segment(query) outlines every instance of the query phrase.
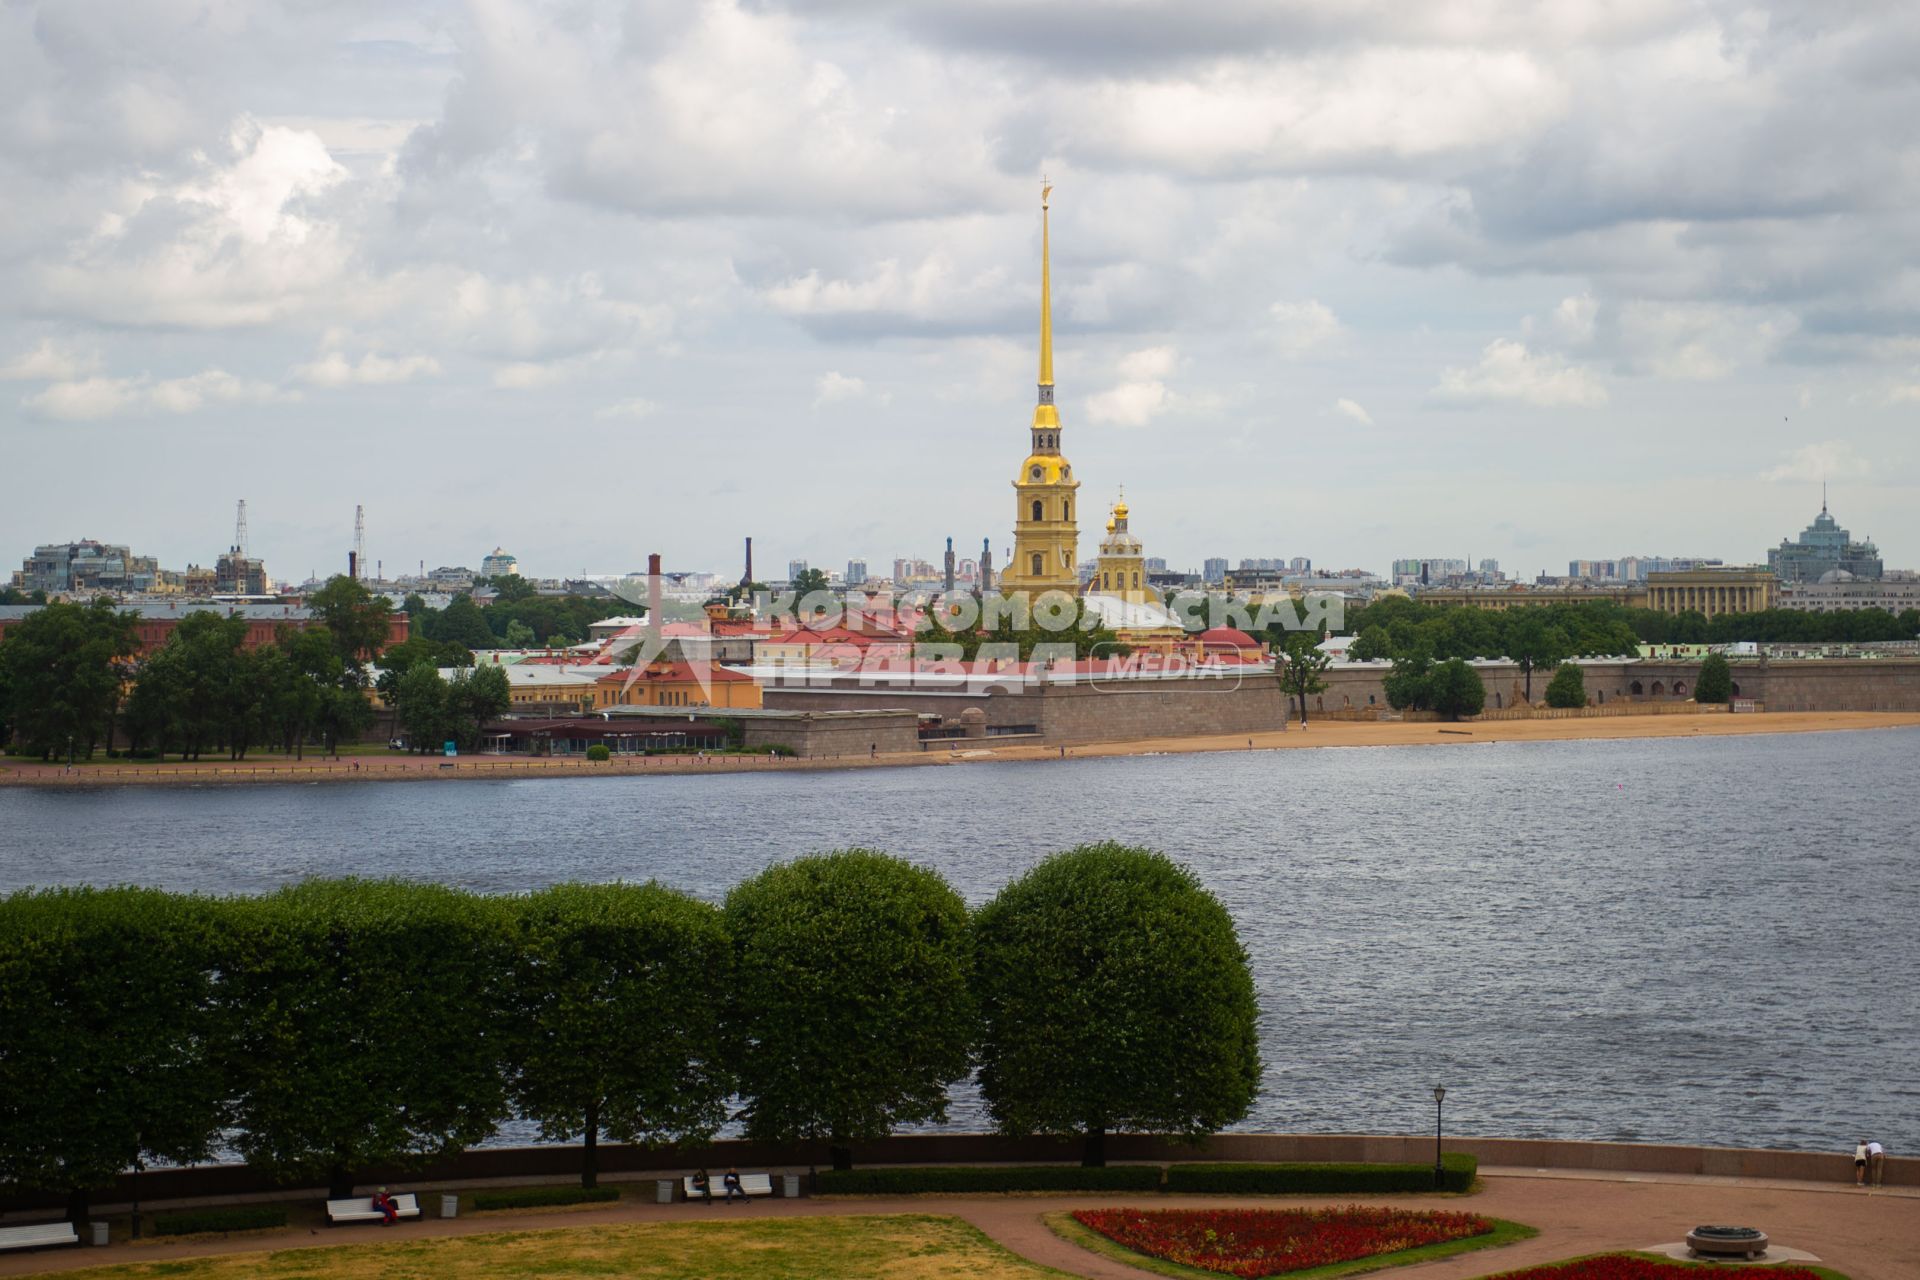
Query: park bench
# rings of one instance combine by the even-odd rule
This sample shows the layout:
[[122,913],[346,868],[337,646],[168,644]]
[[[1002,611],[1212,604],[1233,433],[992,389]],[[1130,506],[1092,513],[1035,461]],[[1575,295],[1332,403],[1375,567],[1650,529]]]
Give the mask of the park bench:
[[[739,1174],[740,1191],[747,1196],[771,1196],[773,1192],[771,1174]],[[725,1199],[724,1174],[710,1176],[710,1188],[713,1200]],[[689,1175],[682,1180],[687,1200],[703,1199],[705,1194],[695,1188],[693,1176]]]
[[[328,1200],[326,1206],[328,1220],[331,1225],[384,1221],[384,1213],[372,1207],[371,1197],[363,1196],[345,1199]],[[417,1218],[421,1216],[416,1196],[410,1193],[393,1197],[398,1218]]]
[[32,1249],[79,1243],[79,1236],[70,1222],[60,1222],[0,1228],[0,1250]]

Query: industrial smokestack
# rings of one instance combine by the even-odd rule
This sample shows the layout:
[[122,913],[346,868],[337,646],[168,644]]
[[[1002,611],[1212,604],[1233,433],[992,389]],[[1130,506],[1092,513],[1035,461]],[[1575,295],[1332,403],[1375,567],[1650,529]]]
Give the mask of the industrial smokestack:
[[743,585],[753,581],[752,549],[752,537],[745,537],[745,565],[743,581]]
[[661,607],[661,594],[662,556],[658,553],[650,553],[648,560],[648,609],[647,624],[650,630],[657,635],[660,629]]
[[349,578],[357,581],[359,576],[358,569],[358,555],[357,551],[350,550],[348,557],[348,574]]

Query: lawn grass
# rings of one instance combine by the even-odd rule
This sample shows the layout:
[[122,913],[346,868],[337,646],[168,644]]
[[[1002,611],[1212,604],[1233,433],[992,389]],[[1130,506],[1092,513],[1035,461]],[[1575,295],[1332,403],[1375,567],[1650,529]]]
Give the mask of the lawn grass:
[[[1294,1272],[1285,1273],[1287,1280],[1326,1280],[1410,1264],[1427,1262],[1481,1249],[1504,1246],[1537,1236],[1537,1228],[1501,1219],[1489,1219],[1495,1226],[1491,1233]],[[1136,1252],[1078,1223],[1068,1211],[1046,1214],[1043,1221],[1058,1236],[1081,1247],[1145,1271],[1180,1280],[1219,1280],[1220,1273],[1188,1266]]]
[[901,1214],[740,1220],[735,1222],[617,1224],[406,1241],[396,1228],[365,1244],[129,1264],[66,1273],[75,1280],[126,1280],[161,1276],[192,1280],[495,1280],[533,1276],[600,1276],[656,1280],[769,1280],[1057,1280],[1066,1274],[1028,1262],[1001,1248],[971,1225],[948,1216]]

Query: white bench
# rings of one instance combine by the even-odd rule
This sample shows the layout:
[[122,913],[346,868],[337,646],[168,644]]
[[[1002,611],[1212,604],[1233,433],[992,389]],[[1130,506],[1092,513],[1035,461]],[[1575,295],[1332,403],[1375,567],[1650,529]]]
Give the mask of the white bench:
[[70,1222],[62,1222],[0,1228],[0,1250],[32,1249],[79,1243],[79,1236]]
[[[384,1221],[385,1216],[380,1210],[373,1208],[371,1196],[326,1201],[326,1210],[329,1223],[333,1225]],[[393,1197],[398,1219],[421,1217],[416,1196],[410,1193]]]
[[[771,1196],[773,1192],[771,1174],[739,1174],[740,1192],[749,1197],[758,1196]],[[708,1185],[714,1200],[723,1200],[726,1195],[723,1175],[711,1175]],[[705,1199],[705,1193],[695,1187],[693,1178],[690,1174],[682,1180],[687,1200]]]

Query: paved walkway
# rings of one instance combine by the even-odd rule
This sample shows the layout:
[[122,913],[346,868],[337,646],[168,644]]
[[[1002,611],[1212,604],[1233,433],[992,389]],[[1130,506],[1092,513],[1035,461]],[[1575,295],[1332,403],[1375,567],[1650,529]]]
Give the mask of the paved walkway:
[[[1396,1270],[1406,1280],[1460,1280],[1593,1252],[1641,1248],[1678,1240],[1695,1224],[1757,1225],[1782,1245],[1808,1251],[1854,1280],[1913,1280],[1920,1275],[1920,1189],[1892,1188],[1871,1192],[1843,1185],[1723,1178],[1483,1168],[1483,1193],[1470,1197],[1142,1197],[1151,1205],[1278,1207],[1306,1203],[1357,1203],[1462,1208],[1535,1226],[1541,1235],[1517,1245]],[[411,1239],[621,1223],[738,1217],[912,1213],[950,1214],[968,1220],[1013,1252],[1090,1280],[1141,1280],[1146,1273],[1057,1239],[1042,1221],[1045,1213],[1126,1202],[1131,1198],[1104,1195],[841,1198],[754,1201],[744,1205],[654,1204],[635,1196],[616,1205],[561,1214],[507,1213],[408,1223],[393,1233]],[[52,1273],[90,1266],[313,1246],[379,1242],[388,1235],[376,1228],[347,1228],[187,1243],[152,1243],[0,1257],[0,1276]]]

